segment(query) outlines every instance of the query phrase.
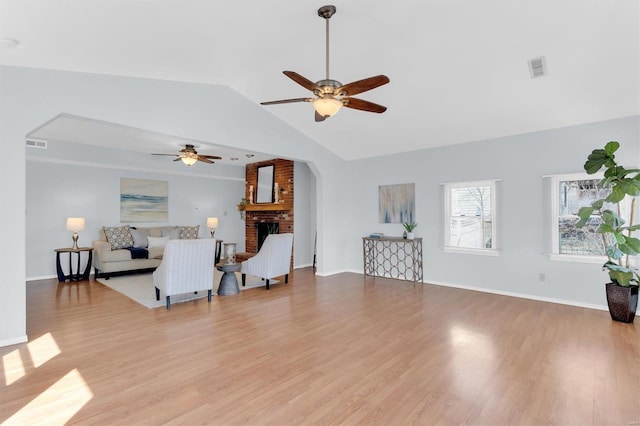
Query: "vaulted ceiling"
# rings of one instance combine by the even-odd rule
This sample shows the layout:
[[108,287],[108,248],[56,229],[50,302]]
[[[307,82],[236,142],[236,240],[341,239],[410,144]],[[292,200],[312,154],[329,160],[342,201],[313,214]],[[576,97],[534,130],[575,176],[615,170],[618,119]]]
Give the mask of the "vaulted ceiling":
[[[316,124],[311,104],[305,103],[265,106],[266,112],[294,127],[346,160],[467,142],[640,114],[640,5],[636,0],[407,0],[392,1],[336,0],[337,13],[331,20],[331,77],[344,83],[379,74],[388,75],[390,84],[356,96],[389,107],[383,115],[342,108],[335,117]],[[0,38],[19,40],[20,46],[0,48],[0,64],[227,85],[254,102],[310,96],[309,92],[283,75],[282,70],[292,70],[314,81],[325,78],[325,21],[316,15],[321,4],[297,0],[259,1],[162,0],[0,0]],[[530,78],[527,60],[544,55],[548,74],[543,78]]]

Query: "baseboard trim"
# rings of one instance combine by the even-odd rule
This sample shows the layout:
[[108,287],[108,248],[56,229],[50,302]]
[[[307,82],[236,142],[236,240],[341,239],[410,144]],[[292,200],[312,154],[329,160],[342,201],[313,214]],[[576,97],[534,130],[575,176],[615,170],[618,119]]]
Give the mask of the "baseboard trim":
[[539,296],[513,292],[509,292],[478,287],[456,284],[425,279],[424,283],[467,290],[500,295],[519,298],[545,302],[579,307],[591,309],[608,311],[608,307],[605,305],[591,304],[574,301]]
[[316,272],[316,275],[323,277],[325,277],[340,274],[340,273],[351,272],[347,270],[338,270],[340,271],[322,272]]
[[0,340],[0,347],[10,346],[13,345],[27,342],[28,340],[27,334],[22,336],[16,337],[15,338],[7,339]]
[[[441,286],[481,292],[519,298],[545,302],[591,309],[604,311],[608,311],[608,306],[606,305],[592,304],[575,301],[553,298],[527,294],[489,289],[481,287],[470,286],[432,280],[425,278],[423,281],[424,284],[429,284]],[[364,276],[361,270],[350,270],[340,271],[357,273]],[[640,307],[636,312],[640,316]]]
[[31,277],[27,277],[26,280],[27,282],[32,281],[44,280],[49,279],[57,278],[57,275],[46,275],[48,276]]
[[293,267],[294,271],[296,269],[301,269],[314,266],[310,263],[308,264],[298,265],[294,265]]

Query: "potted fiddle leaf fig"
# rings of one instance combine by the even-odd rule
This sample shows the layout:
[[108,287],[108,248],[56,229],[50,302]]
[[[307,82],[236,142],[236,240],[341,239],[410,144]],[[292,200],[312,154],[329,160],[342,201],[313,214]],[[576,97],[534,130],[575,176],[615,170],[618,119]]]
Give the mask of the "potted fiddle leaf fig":
[[587,174],[595,174],[604,168],[604,176],[597,185],[602,188],[611,188],[608,197],[592,202],[591,206],[581,208],[578,214],[579,220],[575,227],[582,228],[595,216],[599,216],[601,221],[596,231],[601,236],[608,261],[602,267],[608,272],[611,282],[606,284],[606,292],[609,311],[613,320],[629,323],[633,322],[638,302],[638,284],[640,280],[637,269],[631,265],[631,258],[640,253],[640,240],[633,235],[640,229],[640,224],[634,224],[636,213],[636,199],[640,192],[640,169],[626,169],[615,160],[615,153],[620,145],[615,141],[609,141],[603,149],[594,149],[583,166]]

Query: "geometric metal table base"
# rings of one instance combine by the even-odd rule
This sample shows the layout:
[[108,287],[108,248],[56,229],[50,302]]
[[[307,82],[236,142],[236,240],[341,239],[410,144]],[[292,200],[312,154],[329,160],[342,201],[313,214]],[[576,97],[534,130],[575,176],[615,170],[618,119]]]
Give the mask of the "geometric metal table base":
[[423,278],[423,267],[422,238],[409,239],[405,239],[401,237],[385,237],[379,238],[363,237],[363,250],[364,272],[364,276],[374,276],[390,278],[415,282],[422,282]]

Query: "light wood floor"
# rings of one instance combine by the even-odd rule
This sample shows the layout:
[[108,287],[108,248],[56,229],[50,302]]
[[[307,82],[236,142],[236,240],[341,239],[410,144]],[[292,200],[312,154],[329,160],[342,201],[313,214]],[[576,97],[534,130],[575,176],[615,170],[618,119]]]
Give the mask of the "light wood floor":
[[314,277],[310,270],[296,270],[288,285],[274,285],[270,291],[251,289],[236,295],[173,305],[173,309],[147,309],[94,281],[63,285],[54,280],[27,283],[28,333],[31,343],[0,348],[0,422],[23,424],[246,424],[250,425],[343,424],[393,425],[474,424],[638,425],[640,421],[640,326],[612,322],[605,312],[461,290],[346,274],[324,278]]

